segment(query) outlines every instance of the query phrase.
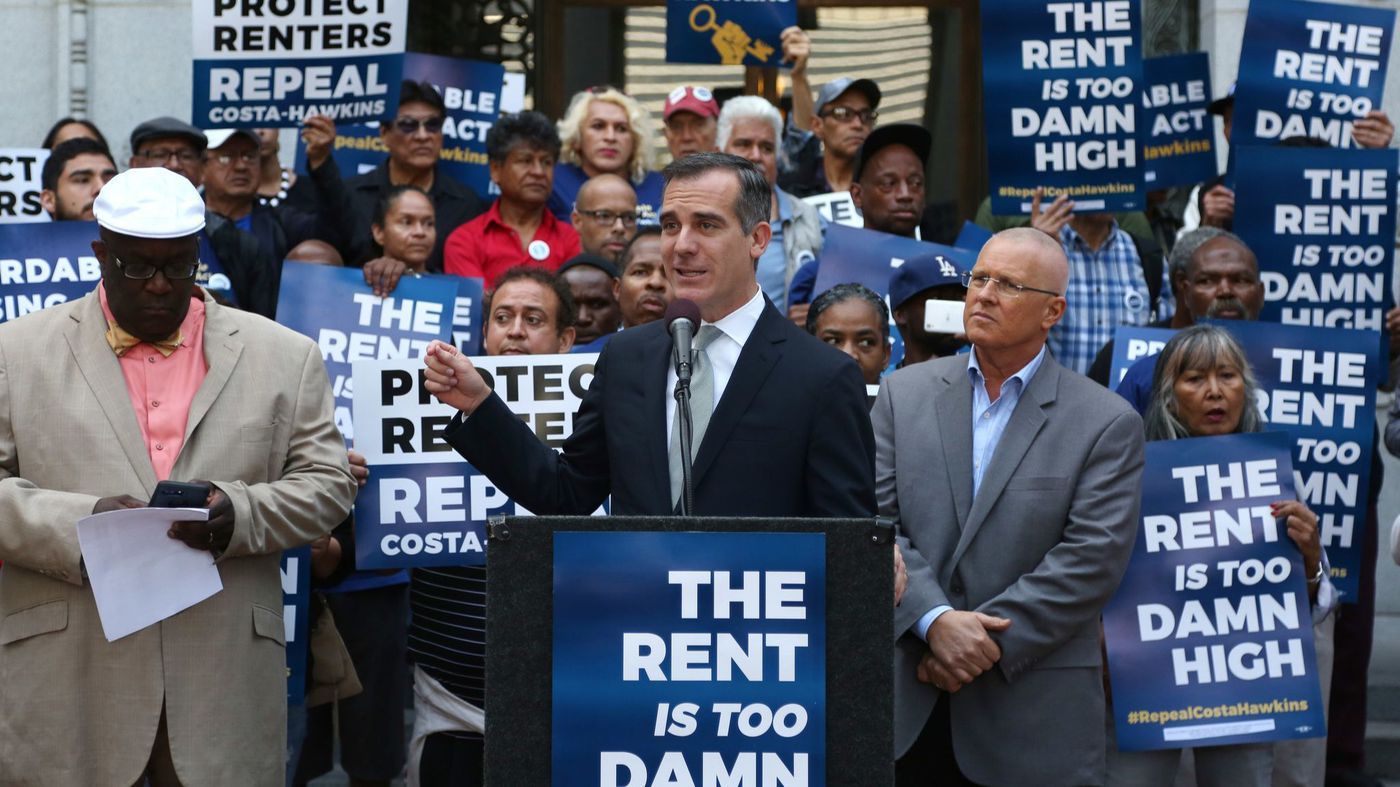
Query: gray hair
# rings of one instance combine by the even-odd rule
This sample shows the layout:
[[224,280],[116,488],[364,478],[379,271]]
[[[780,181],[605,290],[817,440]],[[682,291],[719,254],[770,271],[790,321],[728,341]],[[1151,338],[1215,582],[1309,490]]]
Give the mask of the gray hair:
[[1209,369],[1223,361],[1237,365],[1244,381],[1244,408],[1236,433],[1249,433],[1261,431],[1264,424],[1257,407],[1257,383],[1242,347],[1228,331],[1215,325],[1199,324],[1181,331],[1170,339],[1156,359],[1151,398],[1144,417],[1145,436],[1148,441],[1180,439],[1193,436],[1178,417],[1175,384],[1184,372],[1194,369]]
[[754,164],[743,158],[725,153],[707,152],[691,154],[668,164],[662,172],[667,188],[672,182],[691,180],[699,177],[712,170],[723,170],[732,172],[738,178],[739,190],[733,209],[744,233],[750,233],[758,223],[767,221],[771,214],[772,191],[763,173]]
[[725,102],[718,117],[717,147],[722,150],[727,146],[736,121],[743,119],[759,119],[767,122],[773,127],[775,147],[781,142],[783,135],[783,122],[778,110],[767,100],[758,96],[737,96]]
[[1171,251],[1169,259],[1169,281],[1174,283],[1178,273],[1185,275],[1195,255],[1203,245],[1217,238],[1224,238],[1236,242],[1245,249],[1249,248],[1242,239],[1233,233],[1215,227],[1203,226],[1182,235],[1176,242]]

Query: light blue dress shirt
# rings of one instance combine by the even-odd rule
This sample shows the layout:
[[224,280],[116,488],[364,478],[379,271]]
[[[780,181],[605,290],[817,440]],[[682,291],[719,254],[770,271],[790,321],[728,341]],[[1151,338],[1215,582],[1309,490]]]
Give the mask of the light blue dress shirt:
[[[1027,364],[1002,384],[999,397],[993,402],[990,398],[975,350],[968,353],[968,374],[973,392],[971,419],[973,428],[972,468],[973,472],[973,498],[977,496],[986,467],[991,461],[1022,394],[1042,364],[1047,349],[1043,346],[1038,354]],[[915,627],[921,638],[926,640],[928,629],[937,618],[953,608],[947,605],[941,605],[929,611],[916,622]]]

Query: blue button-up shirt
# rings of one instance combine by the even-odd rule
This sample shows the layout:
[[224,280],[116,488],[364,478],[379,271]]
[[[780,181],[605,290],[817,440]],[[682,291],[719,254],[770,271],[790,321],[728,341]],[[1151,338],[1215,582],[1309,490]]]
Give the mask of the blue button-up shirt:
[[[1042,364],[1046,353],[1046,348],[1042,347],[1039,353],[1026,365],[1002,383],[998,398],[994,401],[989,397],[985,379],[977,359],[976,351],[969,352],[967,371],[973,394],[971,411],[973,446],[973,498],[978,494],[985,469],[992,459],[1021,396]],[[941,605],[929,611],[916,622],[916,629],[921,637],[926,640],[928,629],[937,618],[953,608],[947,605]]]

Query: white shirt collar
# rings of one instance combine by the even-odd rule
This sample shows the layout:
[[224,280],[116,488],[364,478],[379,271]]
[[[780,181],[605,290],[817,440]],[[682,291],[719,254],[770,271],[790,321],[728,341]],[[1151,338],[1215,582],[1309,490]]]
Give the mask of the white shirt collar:
[[732,339],[741,347],[745,345],[764,309],[765,305],[762,289],[756,285],[755,293],[747,303],[713,323],[702,321],[702,325],[713,325],[728,337]]

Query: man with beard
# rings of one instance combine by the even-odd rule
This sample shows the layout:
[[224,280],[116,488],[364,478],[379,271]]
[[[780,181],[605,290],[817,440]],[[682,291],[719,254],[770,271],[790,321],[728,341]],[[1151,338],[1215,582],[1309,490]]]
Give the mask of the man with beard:
[[[1176,295],[1178,308],[1171,320],[1154,326],[1183,329],[1205,319],[1231,319],[1256,320],[1263,304],[1264,292],[1255,255],[1237,235],[1212,227],[1203,227],[1182,237],[1174,247],[1171,260],[1172,289]],[[1156,356],[1150,356],[1133,363],[1117,386],[1111,386],[1140,412],[1144,411],[1150,399]],[[1106,382],[1112,355],[1111,341],[1100,353],[1105,368],[1098,382]]]
[[624,251],[619,260],[620,276],[614,281],[614,294],[618,304],[624,329],[654,321],[662,317],[674,296],[672,283],[668,276],[662,256],[661,231],[659,227],[642,227]]
[[636,233],[639,219],[636,192],[628,181],[614,174],[604,173],[589,179],[579,189],[571,216],[571,224],[579,235],[583,252],[615,261]]
[[568,284],[553,274],[535,267],[521,266],[506,271],[498,278],[496,288],[488,297],[483,339],[483,351],[487,356],[553,354],[568,353],[574,343],[576,310]]
[[929,300],[953,302],[961,311],[967,292],[956,265],[942,254],[929,254],[911,258],[901,265],[891,277],[889,287],[889,302],[893,309],[893,318],[903,342],[904,353],[899,368],[954,354],[967,343],[963,333],[935,333],[925,329],[925,315]]
[[117,173],[114,161],[104,144],[90,138],[80,137],[63,142],[53,149],[41,172],[41,205],[54,221],[90,221],[94,219],[93,206],[100,189]]

